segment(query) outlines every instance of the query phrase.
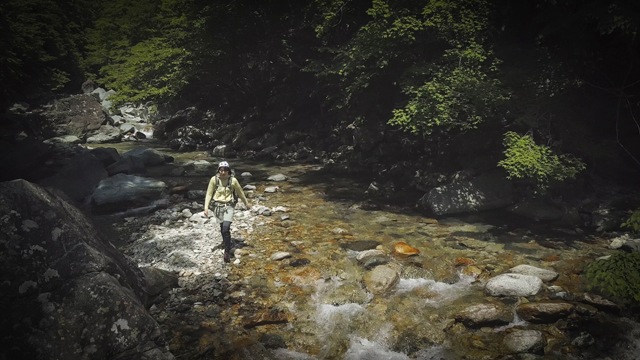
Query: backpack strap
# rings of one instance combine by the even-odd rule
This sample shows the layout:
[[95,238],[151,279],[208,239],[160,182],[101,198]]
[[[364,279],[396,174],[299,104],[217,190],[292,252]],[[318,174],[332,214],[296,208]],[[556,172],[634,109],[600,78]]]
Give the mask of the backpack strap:
[[[233,201],[235,203],[237,203],[238,199],[235,189],[232,185],[232,183],[234,176],[231,174],[230,173],[227,185],[227,189],[228,188],[232,191]],[[216,188],[221,185],[221,180],[218,175],[215,175],[216,179]]]

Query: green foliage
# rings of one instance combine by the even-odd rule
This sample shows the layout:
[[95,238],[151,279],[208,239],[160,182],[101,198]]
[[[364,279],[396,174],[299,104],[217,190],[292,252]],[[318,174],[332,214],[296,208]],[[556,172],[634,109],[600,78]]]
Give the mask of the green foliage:
[[192,66],[193,48],[189,46],[199,29],[197,19],[191,13],[187,2],[182,0],[165,0],[161,2],[153,0],[144,0],[133,3],[124,0],[105,2],[100,17],[88,34],[88,54],[83,63],[84,67],[88,73],[92,73],[98,82],[111,89],[116,90],[116,94],[112,99],[116,104],[122,102],[164,101],[176,95],[188,82],[195,71]]
[[585,169],[585,164],[579,159],[571,155],[562,154],[560,155],[555,154],[552,149],[547,146],[536,144],[531,135],[521,135],[510,131],[504,134],[504,139],[503,143],[505,147],[504,154],[506,157],[497,164],[506,170],[510,179],[521,179],[534,184],[536,192],[545,192],[548,188],[551,181],[562,181],[570,178],[574,178],[581,171]]
[[187,83],[187,75],[184,71],[188,64],[189,53],[175,47],[167,46],[168,42],[166,38],[152,38],[138,43],[130,49],[129,55],[120,62],[106,65],[101,68],[101,72],[104,76],[100,80],[110,88],[117,89],[117,93],[113,96],[112,100],[117,103],[126,101],[139,102],[150,100],[166,99],[174,95]]
[[606,259],[599,259],[587,266],[585,274],[589,284],[589,288],[600,292],[605,295],[612,297],[626,304],[640,304],[640,253],[636,252],[631,253],[619,252]]
[[68,85],[77,85],[80,78],[79,63],[84,42],[83,29],[93,18],[94,2],[82,0],[63,2],[48,0],[5,0],[0,3],[0,66],[0,81],[2,85],[0,105],[6,105],[5,102],[20,100],[60,90],[67,90]]
[[[307,69],[328,84],[339,85],[327,97],[335,109],[361,113],[363,108],[376,107],[386,114],[388,123],[415,134],[429,135],[436,129],[443,131],[472,129],[496,115],[497,108],[509,97],[508,92],[501,88],[496,71],[499,63],[487,40],[490,8],[486,0],[469,0],[453,2],[431,1],[413,1],[399,2],[384,0],[374,0],[366,11],[366,20],[344,43],[324,48],[328,58],[311,62]],[[348,20],[343,19],[348,14],[353,14],[355,10],[348,11],[348,3],[332,1],[316,1],[324,5],[322,22],[316,28],[316,33],[326,41],[330,28]],[[386,108],[379,107],[388,104]]]
[[632,212],[628,219],[622,223],[622,228],[627,228],[636,233],[640,233],[640,209],[636,209],[636,210]]

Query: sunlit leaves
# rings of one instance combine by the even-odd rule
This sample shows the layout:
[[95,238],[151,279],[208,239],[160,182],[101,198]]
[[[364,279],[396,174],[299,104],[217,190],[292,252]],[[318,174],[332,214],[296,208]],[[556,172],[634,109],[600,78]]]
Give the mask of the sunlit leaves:
[[[495,116],[496,110],[509,96],[501,87],[496,75],[499,62],[486,42],[490,8],[485,0],[470,0],[454,2],[436,1],[414,1],[398,2],[383,0],[374,0],[366,13],[369,17],[345,44],[326,50],[332,56],[321,67],[317,61],[307,68],[329,83],[336,82],[340,84],[338,93],[331,97],[335,109],[358,111],[357,107],[364,103],[366,98],[381,96],[395,98],[395,108],[388,109],[388,123],[415,134],[427,136],[436,130],[443,131],[463,131],[475,128],[480,124]],[[325,10],[334,9],[337,2],[332,2],[333,6]]]
[[549,188],[551,181],[562,181],[574,177],[586,168],[585,164],[579,159],[571,155],[565,154],[558,155],[548,146],[536,144],[531,135],[520,135],[511,131],[504,134],[504,159],[500,160],[498,165],[507,171],[509,179],[517,179],[526,181],[533,184],[536,192],[544,192]]
[[116,90],[117,94],[113,98],[114,102],[131,101],[159,101],[174,96],[187,84],[189,79],[195,71],[192,66],[192,38],[197,34],[198,26],[192,26],[189,15],[185,12],[190,9],[183,0],[165,0],[161,2],[149,0],[132,3],[125,1],[114,1],[106,3],[101,16],[89,33],[89,55],[84,62],[87,70],[95,72],[99,82],[109,88]]
[[119,89],[114,98],[115,101],[122,101],[126,100],[135,102],[144,100],[165,98],[176,95],[178,89],[186,84],[186,76],[185,69],[190,54],[184,50],[166,45],[170,42],[165,38],[152,38],[137,44],[131,48],[128,56],[124,58],[124,61],[104,66],[101,71],[105,74],[103,80],[109,87]]

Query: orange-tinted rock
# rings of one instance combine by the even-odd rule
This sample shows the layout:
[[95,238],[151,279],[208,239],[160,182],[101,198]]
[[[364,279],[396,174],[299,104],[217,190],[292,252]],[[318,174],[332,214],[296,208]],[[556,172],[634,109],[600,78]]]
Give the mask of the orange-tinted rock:
[[420,253],[420,252],[417,248],[413,247],[408,244],[404,242],[398,242],[394,244],[394,252],[398,254],[405,255],[415,255]]
[[465,266],[475,264],[475,260],[469,258],[463,257],[459,257],[454,260],[455,267],[456,266]]

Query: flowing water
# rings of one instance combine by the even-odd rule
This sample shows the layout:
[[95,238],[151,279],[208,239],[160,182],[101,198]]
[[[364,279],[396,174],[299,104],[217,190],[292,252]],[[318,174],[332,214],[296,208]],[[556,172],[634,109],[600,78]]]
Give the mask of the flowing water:
[[[305,164],[283,165],[237,160],[231,161],[237,174],[247,171],[254,176],[243,183],[258,187],[250,200],[253,204],[286,208],[286,212],[276,212],[260,221],[250,233],[234,228],[233,236],[244,239],[239,264],[230,266],[229,280],[238,284],[231,296],[243,300],[221,312],[221,317],[238,348],[248,341],[266,336],[277,336],[287,345],[275,351],[281,359],[494,359],[506,356],[502,341],[505,334],[513,327],[541,329],[547,337],[544,359],[585,358],[587,350],[574,344],[567,334],[569,326],[558,325],[544,326],[528,324],[514,315],[511,324],[498,328],[467,329],[454,320],[456,315],[469,305],[499,301],[510,306],[526,299],[495,299],[484,294],[483,285],[486,280],[520,264],[527,264],[556,271],[561,275],[553,283],[572,295],[586,292],[582,271],[587,263],[610,253],[607,238],[570,229],[555,228],[552,224],[534,224],[504,213],[481,214],[458,217],[432,218],[410,207],[395,206],[396,201],[371,201],[365,193],[371,179],[355,179],[340,173],[324,172],[320,166]],[[349,249],[348,245],[372,240],[388,254],[392,264],[401,270],[401,280],[385,295],[374,295],[366,289],[363,279],[368,271],[356,259],[358,252]],[[634,359],[639,347],[640,329],[631,321],[623,345],[617,346],[619,358]],[[399,240],[419,250],[419,254],[412,256],[395,255],[392,250]],[[173,154],[178,162],[197,159],[219,161],[201,152]],[[173,180],[188,184],[193,189],[205,189],[208,178],[194,177]],[[268,182],[265,177],[278,173],[286,174],[288,181]],[[287,251],[292,257],[282,260],[270,260],[271,254]],[[271,194],[263,193],[266,186],[278,186],[278,192]],[[415,200],[422,194],[402,194]]]

